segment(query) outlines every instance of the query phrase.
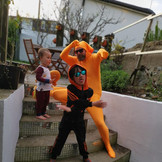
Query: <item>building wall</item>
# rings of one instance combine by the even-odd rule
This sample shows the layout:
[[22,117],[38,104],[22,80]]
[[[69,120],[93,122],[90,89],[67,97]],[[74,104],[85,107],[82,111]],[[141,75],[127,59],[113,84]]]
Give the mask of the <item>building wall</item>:
[[[0,101],[0,132],[2,132],[3,128],[3,117],[4,111],[3,106],[4,108],[4,103]],[[2,146],[3,140],[3,135],[4,134],[0,133],[0,162],[2,162],[2,154],[3,144]]]
[[[83,16],[86,17],[88,16],[86,15],[91,15],[100,12],[101,6],[105,6],[105,16],[107,16],[109,18],[115,18],[115,20],[120,19],[121,21],[120,23],[114,24],[109,24],[105,26],[104,31],[104,32],[100,35],[104,37],[105,35],[110,34],[126,26],[147,16],[149,15],[137,11],[131,10],[124,8],[121,6],[116,6],[112,4],[96,0],[86,0],[85,3],[83,11]],[[145,21],[143,22],[138,24],[123,31],[116,34],[115,35],[114,43],[119,43],[127,48],[129,48],[133,46],[137,43],[139,43],[143,42],[143,40],[144,34],[147,28],[149,21]],[[78,0],[72,0],[74,1],[73,4],[74,6],[77,5],[81,6],[82,2],[81,4],[82,1]],[[89,32],[94,26],[93,24],[90,29],[89,27]]]
[[[27,55],[25,49],[23,41],[23,39],[32,39],[33,44],[39,44],[39,42],[37,42],[38,33],[37,31],[33,31],[32,28],[33,23],[33,19],[30,20],[29,18],[28,20],[24,20],[22,24],[22,28],[20,36],[20,41],[19,60],[24,61],[28,61]],[[55,35],[53,34],[48,34],[44,41],[43,45],[41,45],[45,48],[54,46],[52,47],[55,47],[55,44],[51,41],[54,39]],[[44,34],[46,34],[45,32]]]
[[118,144],[122,145],[131,150],[131,155],[130,162],[160,162],[162,158],[162,139],[161,141],[162,129],[162,102],[158,102],[149,100],[142,99],[134,97],[107,92],[103,91],[102,99],[106,101],[108,106],[104,109],[104,113],[106,117],[106,123],[110,129],[115,130],[118,134]]
[[[115,35],[114,44],[119,44],[125,47],[126,48],[130,48],[137,44],[137,43],[141,43],[143,42],[144,34],[147,29],[149,23],[150,22],[146,20],[120,32],[116,33],[117,30],[120,29],[145,17],[149,15],[140,12],[124,8],[121,6],[116,6],[112,4],[96,0],[86,0],[85,3],[83,10],[83,18],[87,18],[88,16],[93,14],[100,13],[101,6],[105,6],[105,15],[109,18],[113,18],[116,20],[120,19],[120,22],[116,24],[109,24],[105,26],[104,30],[100,35],[104,38],[105,35],[115,32]],[[32,20],[30,23],[24,21],[20,38],[20,54],[19,59],[23,61],[28,61],[24,47],[23,43],[23,39],[27,38],[31,38],[33,41],[33,43],[38,44],[37,39],[38,34],[36,31],[32,31]],[[46,38],[44,42],[43,47],[55,47],[55,44],[51,41],[56,37],[55,34],[49,34]],[[71,1],[73,5],[71,8],[72,12],[73,11],[82,5],[82,1],[78,0],[71,0],[70,3]],[[95,24],[91,24],[90,28],[89,26],[88,32],[90,32],[93,28]],[[64,38],[64,46],[66,45],[66,41]]]
[[[22,61],[28,61],[27,55],[25,49],[23,41],[23,39],[32,39],[33,44],[39,44],[40,39],[37,40],[38,34],[38,32],[32,30],[32,25],[33,21],[32,19],[30,20],[24,20],[22,24],[22,28],[20,36],[20,41],[19,52],[20,50],[19,54],[19,58],[18,59]],[[44,40],[42,46],[42,47],[46,48],[51,47],[56,47],[56,44],[53,43],[53,39],[56,38],[56,35],[51,33],[50,34],[44,33],[44,35],[48,34],[47,35]],[[63,47],[67,43],[65,39],[64,38],[64,43]]]

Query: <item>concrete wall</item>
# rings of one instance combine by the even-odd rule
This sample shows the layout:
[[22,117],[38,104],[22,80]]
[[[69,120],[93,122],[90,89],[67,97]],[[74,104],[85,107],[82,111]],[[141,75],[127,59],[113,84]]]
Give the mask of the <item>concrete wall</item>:
[[[10,90],[10,92],[8,89],[8,97],[6,97],[2,99],[0,99],[0,141],[0,162],[14,162],[14,158],[16,145],[18,139],[19,133],[19,120],[21,119],[22,113],[22,101],[24,97],[24,85],[20,85],[18,89],[14,91]],[[1,96],[3,95],[1,90]]]
[[130,162],[160,162],[162,158],[162,139],[161,141],[162,133],[162,102],[151,101],[134,97],[107,92],[103,91],[102,99],[108,102],[108,106],[104,109],[104,113],[106,116],[106,123],[110,129],[118,132],[118,144],[119,144],[128,148],[131,149],[131,157]]
[[[118,144],[119,144],[128,148],[131,149],[131,157],[130,162],[160,162],[162,158],[162,142],[161,138],[162,134],[162,102],[158,102],[127,96],[103,91],[102,99],[108,102],[108,106],[104,109],[104,113],[106,116],[106,123],[110,129],[118,132]],[[21,117],[22,113],[22,101],[24,97],[24,87],[22,84],[17,90],[8,92],[11,93],[4,99],[0,99],[0,158],[0,162],[14,162],[15,149],[19,134],[19,121]],[[1,95],[3,93],[0,91]]]

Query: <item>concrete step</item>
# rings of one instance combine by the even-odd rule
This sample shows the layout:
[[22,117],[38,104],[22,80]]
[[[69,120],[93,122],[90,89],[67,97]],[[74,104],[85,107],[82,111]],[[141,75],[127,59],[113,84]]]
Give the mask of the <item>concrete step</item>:
[[[56,105],[61,103],[55,100],[51,96],[50,102],[47,108],[47,112],[52,118],[45,120],[40,120],[35,118],[35,99],[33,99],[31,95],[32,94],[34,83],[33,85],[27,84],[25,90],[25,97],[23,103],[23,114],[22,118],[20,122],[20,132],[19,139],[17,143],[15,155],[15,162],[49,162],[49,155],[48,151],[53,144],[57,134],[58,134],[58,127],[62,117],[63,111],[57,110]],[[89,158],[94,162],[102,161],[103,162],[128,162],[130,158],[130,150],[121,146],[117,145],[117,133],[109,129],[110,135],[110,141],[116,153],[116,158],[112,159],[108,155],[104,148],[104,145],[102,141],[98,131],[90,115],[86,111],[85,116],[85,120],[87,124],[87,129],[86,138],[89,155]],[[57,161],[64,162],[81,162],[82,158],[79,154],[78,144],[76,140],[75,135],[72,131],[69,135],[67,140],[64,146],[60,156],[58,157]]]
[[[32,161],[47,160],[49,159],[49,155],[48,151],[51,145],[52,146],[54,143],[54,139],[55,141],[56,136],[31,136],[29,137],[22,137],[18,140],[16,148],[15,157],[15,162],[19,161],[20,162]],[[77,142],[74,133],[70,133],[62,151],[60,156],[58,157],[63,158],[68,157],[75,156],[79,155],[79,151]],[[87,132],[86,137],[87,144],[88,150],[89,153],[99,151],[103,149],[104,147],[104,145],[100,137],[98,130],[94,130],[93,132]],[[110,131],[110,139],[111,145],[116,145],[117,137],[117,133],[113,131]]]
[[[61,115],[57,115],[55,114],[50,116],[52,117],[46,120],[40,120],[35,117],[36,116],[28,115],[23,115],[20,121],[20,130],[19,135],[20,137],[25,136],[43,135],[53,135],[58,134],[58,128],[62,117],[62,113]],[[84,116],[86,126],[88,131],[96,130],[97,129],[91,117],[87,111]]]
[[[34,115],[35,113],[35,105],[36,101],[32,96],[28,96],[24,98],[23,103],[23,114],[26,115]],[[51,97],[50,96],[50,101],[48,106],[47,107],[47,113],[50,114],[55,114],[59,115],[57,114],[62,114],[62,112],[58,110],[57,111],[56,105],[61,104],[60,102]]]
[[[130,157],[131,153],[131,151],[130,150],[119,145],[114,145],[116,146],[112,146],[116,154],[116,158],[110,158],[107,153],[105,149],[95,152],[89,154],[89,159],[93,162],[129,162]],[[57,158],[57,162],[83,162],[82,156],[79,155],[79,156],[64,158],[57,157],[59,158]],[[49,162],[49,160],[45,160],[47,161],[38,161],[41,162]]]

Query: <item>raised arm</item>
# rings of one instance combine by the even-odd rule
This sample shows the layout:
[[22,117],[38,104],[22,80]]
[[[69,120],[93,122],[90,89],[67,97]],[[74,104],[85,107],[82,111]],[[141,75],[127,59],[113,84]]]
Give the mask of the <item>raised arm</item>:
[[106,59],[107,59],[107,58],[109,54],[105,49],[99,49],[98,53],[97,51],[97,55],[101,60]]
[[65,62],[71,66],[73,63],[74,65],[73,59],[74,57],[70,55],[69,54],[71,49],[76,47],[79,43],[79,41],[77,40],[75,40],[67,46],[61,53],[60,55],[61,59],[65,61]]

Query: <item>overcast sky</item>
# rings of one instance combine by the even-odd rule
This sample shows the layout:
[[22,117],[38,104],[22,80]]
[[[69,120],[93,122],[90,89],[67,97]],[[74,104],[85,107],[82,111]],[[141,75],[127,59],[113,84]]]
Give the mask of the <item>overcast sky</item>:
[[[20,15],[20,16],[27,17],[37,18],[38,16],[38,4],[39,0],[14,0],[14,5],[10,5],[10,7],[9,14],[15,16],[16,14],[16,10],[18,10]],[[117,0],[119,1],[132,4],[138,6],[146,8],[149,8],[153,10],[156,14],[161,13],[162,13],[162,0]],[[53,12],[52,13],[53,7],[53,2],[55,1],[59,2],[61,0],[41,0],[42,5],[44,9],[45,11],[46,9],[46,15],[48,15],[50,17]]]

